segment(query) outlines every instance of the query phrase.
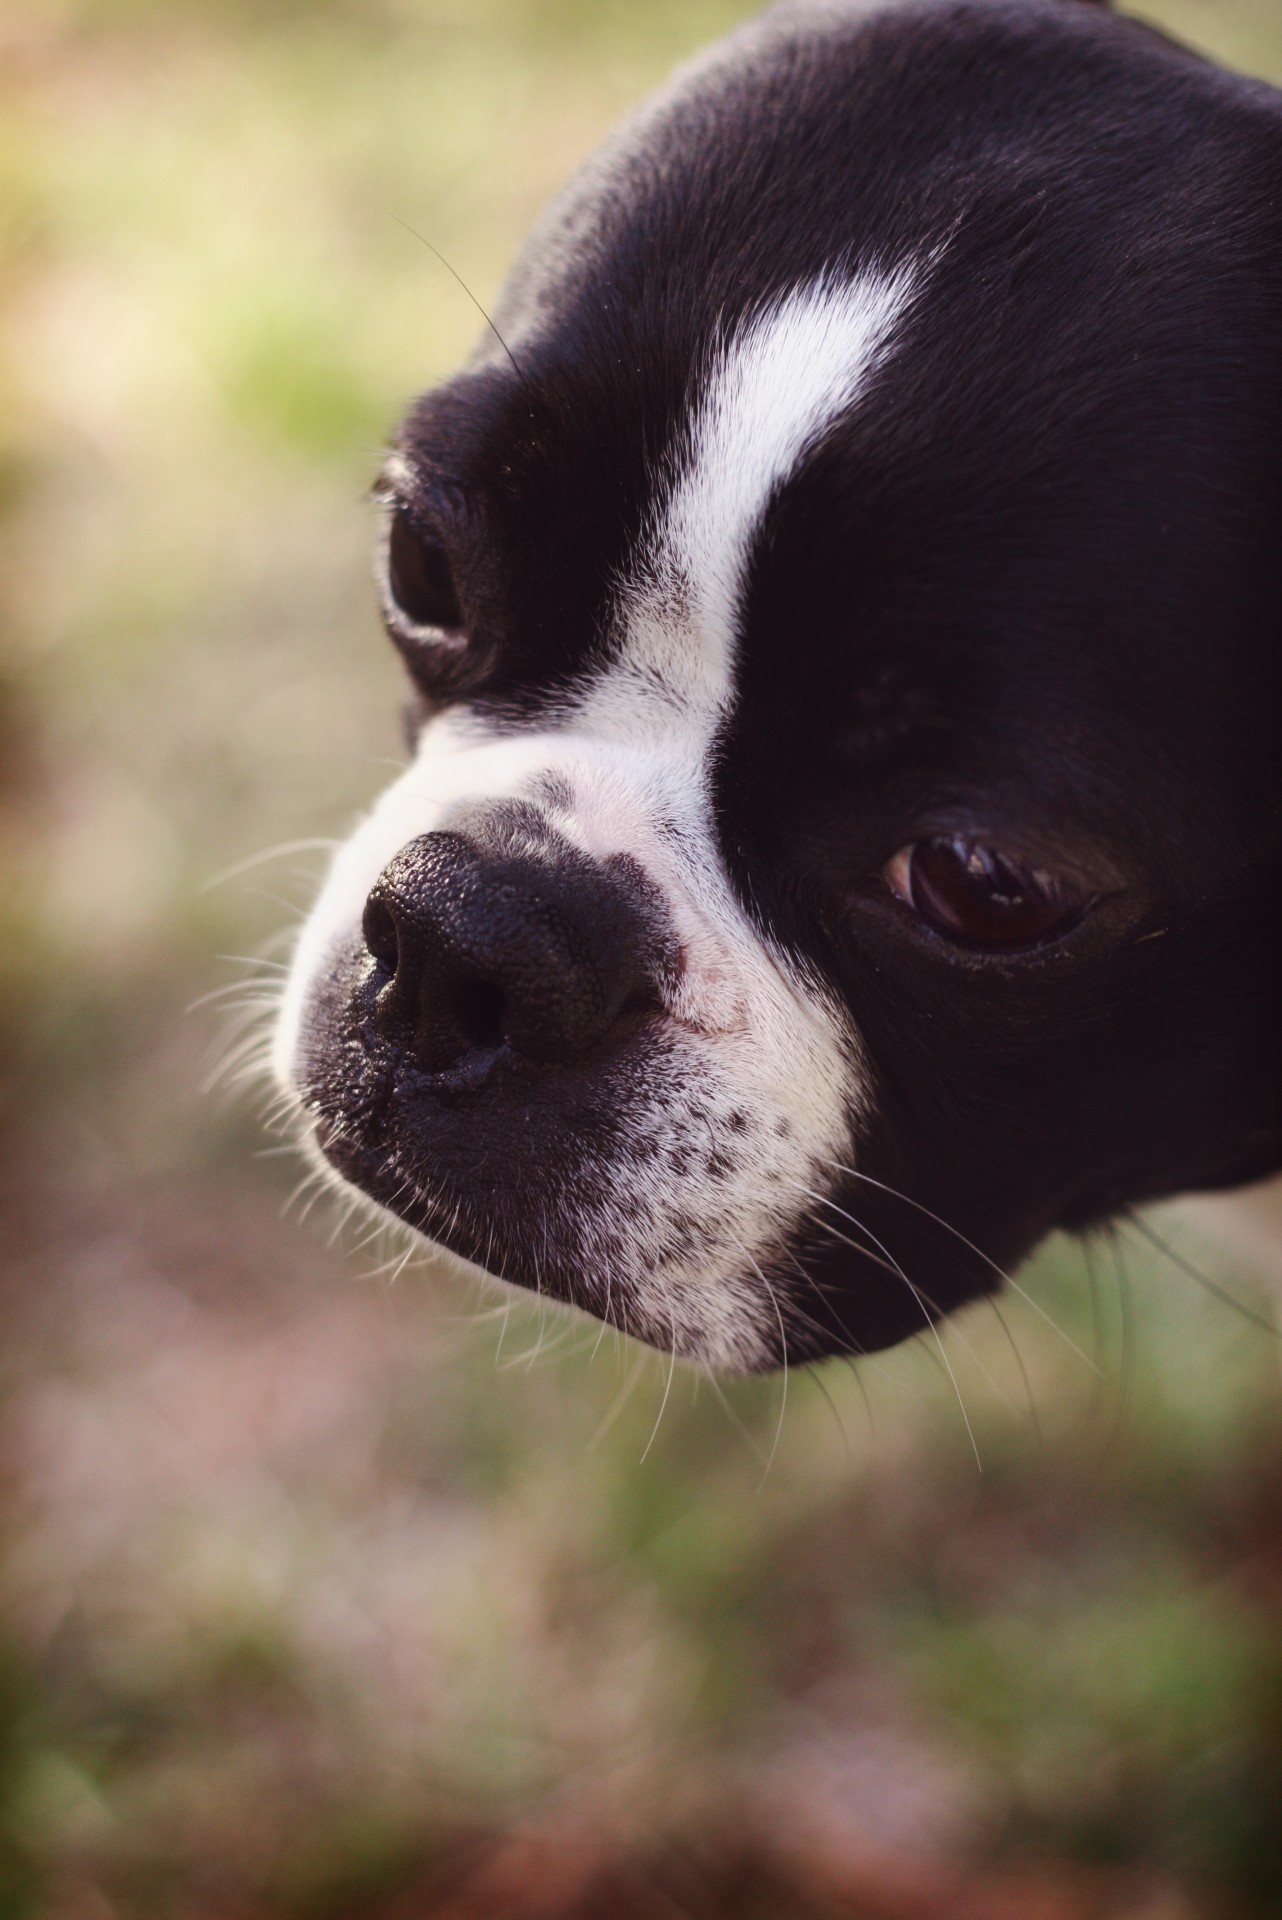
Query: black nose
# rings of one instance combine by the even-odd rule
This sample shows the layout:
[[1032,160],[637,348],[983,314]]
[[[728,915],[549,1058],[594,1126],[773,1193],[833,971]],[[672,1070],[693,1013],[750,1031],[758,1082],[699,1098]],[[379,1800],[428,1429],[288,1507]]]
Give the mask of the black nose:
[[387,867],[368,897],[363,918],[364,940],[376,964],[374,1025],[384,1039],[408,1044],[422,1070],[430,1072],[492,1060],[504,1046],[533,1062],[565,1063],[598,1047],[657,1003],[663,944],[645,883],[626,861],[602,865],[563,841],[533,857],[517,854],[490,855],[460,833],[438,831],[411,842]]

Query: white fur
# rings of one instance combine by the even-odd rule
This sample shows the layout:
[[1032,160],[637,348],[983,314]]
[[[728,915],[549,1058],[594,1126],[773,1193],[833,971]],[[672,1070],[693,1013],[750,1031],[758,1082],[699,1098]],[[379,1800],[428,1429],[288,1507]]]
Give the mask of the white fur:
[[865,273],[849,282],[822,281],[793,293],[762,311],[730,344],[714,348],[711,374],[688,434],[689,454],[670,501],[659,545],[666,566],[681,575],[697,599],[703,675],[730,678],[736,624],[747,564],[763,517],[772,499],[824,434],[850,410],[875,373],[891,328],[909,300],[914,276],[908,268],[891,273]]
[[[618,592],[613,658],[557,723],[538,733],[497,738],[461,707],[426,727],[414,760],[338,854],[300,939],[276,1034],[275,1070],[288,1086],[305,1029],[310,985],[337,943],[350,941],[374,880],[409,840],[447,824],[457,805],[534,794],[540,775],[558,774],[572,798],[553,814],[558,831],[596,856],[630,853],[665,897],[684,959],[633,1121],[648,1150],[614,1172],[615,1192],[643,1202],[641,1220],[621,1247],[614,1209],[598,1218],[572,1193],[548,1200],[561,1241],[572,1240],[584,1272],[585,1304],[604,1304],[614,1275],[641,1304],[631,1323],[645,1338],[726,1369],[756,1365],[776,1338],[780,1308],[759,1272],[808,1208],[802,1189],[822,1185],[832,1160],[851,1162],[850,1123],[864,1102],[858,1039],[844,1010],[758,932],[738,902],[719,855],[709,795],[710,749],[732,698],[739,607],[754,538],[771,499],[829,427],[859,399],[911,291],[906,271],[804,288],[759,314],[734,338],[714,343],[693,413],[677,447],[633,577]],[[717,1190],[683,1188],[667,1169],[662,1146],[690,1133],[683,1103],[689,1086],[699,1087],[711,1143],[734,1161]],[[696,1260],[665,1247],[665,1224],[683,1212],[713,1221]],[[730,1116],[747,1112],[754,1123],[746,1135]]]

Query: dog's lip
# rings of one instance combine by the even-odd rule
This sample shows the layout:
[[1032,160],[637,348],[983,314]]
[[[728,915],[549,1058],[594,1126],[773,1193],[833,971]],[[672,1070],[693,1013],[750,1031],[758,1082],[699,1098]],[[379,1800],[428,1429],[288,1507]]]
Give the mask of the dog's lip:
[[443,1236],[444,1226],[435,1220],[433,1203],[429,1195],[405,1173],[393,1155],[353,1136],[350,1121],[337,1119],[309,1104],[307,1108],[311,1122],[311,1138],[315,1151],[358,1191],[428,1240],[452,1250]]

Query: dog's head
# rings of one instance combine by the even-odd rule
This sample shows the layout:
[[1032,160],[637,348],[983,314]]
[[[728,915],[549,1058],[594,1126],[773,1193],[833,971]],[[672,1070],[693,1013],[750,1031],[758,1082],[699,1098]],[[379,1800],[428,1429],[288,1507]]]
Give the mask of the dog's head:
[[413,759],[339,853],[300,942],[277,1035],[277,1062],[333,1168],[394,1215],[472,1263],[722,1369],[888,1344],[982,1290],[1053,1226],[1082,1227],[1142,1197],[1260,1175],[1282,1158],[1276,1043],[1278,659],[1282,602],[1282,100],[1079,0],[913,0],[781,10],[685,73],[591,162],[535,232],[475,361],[411,409],[380,479],[382,608],[412,685]]

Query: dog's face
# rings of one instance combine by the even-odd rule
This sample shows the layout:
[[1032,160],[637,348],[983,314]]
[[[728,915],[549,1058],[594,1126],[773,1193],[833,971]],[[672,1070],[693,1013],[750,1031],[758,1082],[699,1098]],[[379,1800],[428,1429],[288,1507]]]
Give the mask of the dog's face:
[[414,758],[338,855],[300,942],[277,1035],[277,1062],[332,1167],[387,1210],[470,1262],[715,1367],[738,1371],[893,1342],[983,1289],[1053,1226],[1082,1227],[1141,1197],[1263,1174],[1282,1158],[1276,1044],[1278,657],[1282,625],[1282,123],[1280,100],[1078,0],[789,9],[735,38],[626,127],[551,210],[516,269],[489,340],[466,371],[410,410],[380,481],[382,607],[412,684]]

